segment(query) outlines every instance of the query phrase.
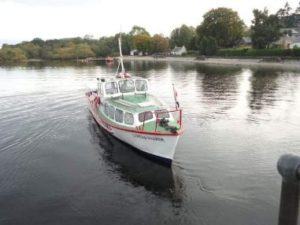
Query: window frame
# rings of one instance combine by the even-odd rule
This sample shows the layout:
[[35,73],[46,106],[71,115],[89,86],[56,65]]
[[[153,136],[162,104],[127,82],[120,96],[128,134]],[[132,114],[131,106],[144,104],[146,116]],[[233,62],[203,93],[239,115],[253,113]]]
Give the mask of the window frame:
[[[143,123],[153,119],[154,117],[153,112],[151,111],[144,111],[146,112],[142,112],[138,114],[138,121],[141,123]],[[151,115],[151,118],[147,116],[150,115]]]
[[[119,89],[118,84],[116,81],[109,81],[111,82],[106,82],[104,86],[105,94],[108,95],[112,95],[117,94],[119,93]],[[117,85],[112,88],[108,89],[106,88],[108,87],[105,87],[109,84],[114,85],[112,84]],[[116,90],[114,91],[112,92],[114,93],[108,93],[107,90]]]
[[[115,109],[115,121],[119,123],[123,123],[124,121],[124,114],[125,114],[123,110],[116,108]],[[120,114],[118,114],[119,115],[120,115],[122,116],[118,118],[122,118],[122,121],[121,121],[117,119],[118,117],[117,118],[117,112],[118,110]]]
[[[133,125],[134,123],[134,115],[132,113],[126,112],[124,114],[124,123],[128,125]],[[132,123],[128,123],[128,121],[126,117],[128,116],[126,115],[131,115],[132,117]]]

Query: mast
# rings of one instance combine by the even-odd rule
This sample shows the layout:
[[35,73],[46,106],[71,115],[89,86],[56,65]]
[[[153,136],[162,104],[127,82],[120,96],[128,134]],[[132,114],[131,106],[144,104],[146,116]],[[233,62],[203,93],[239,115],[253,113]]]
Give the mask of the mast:
[[124,74],[125,72],[123,61],[122,49],[121,42],[121,33],[119,39],[118,37],[119,51],[120,56],[119,59],[120,57],[120,61],[122,72],[120,73]]

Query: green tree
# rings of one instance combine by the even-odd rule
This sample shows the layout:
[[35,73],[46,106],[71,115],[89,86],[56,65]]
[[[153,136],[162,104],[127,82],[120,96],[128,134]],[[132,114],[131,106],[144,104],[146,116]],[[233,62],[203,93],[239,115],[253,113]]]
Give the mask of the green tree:
[[171,48],[174,48],[176,46],[184,46],[188,49],[192,49],[194,46],[192,41],[193,41],[196,35],[196,32],[194,27],[188,27],[188,26],[184,24],[180,27],[176,28],[171,32],[170,39],[170,44]]
[[201,40],[203,36],[215,38],[219,47],[233,47],[238,44],[238,43],[242,38],[245,26],[243,21],[239,17],[238,13],[228,8],[216,8],[218,9],[213,9],[208,12],[204,15],[204,19],[201,25],[197,27],[197,33]]
[[36,45],[41,46],[45,43],[41,38],[34,38],[31,42],[31,43]]
[[22,44],[18,46],[23,50],[26,55],[27,58],[30,59],[35,59],[40,58],[40,54],[41,48],[39,45],[34,44],[30,42],[25,42]]
[[82,44],[77,45],[75,49],[75,53],[77,58],[82,58],[95,57],[95,53],[92,50],[90,46],[86,43],[82,43]]
[[277,16],[282,17],[286,17],[290,16],[292,8],[290,6],[288,2],[286,2],[283,8],[279,9],[276,14]]
[[202,55],[209,55],[207,56],[215,55],[217,52],[217,48],[218,50],[216,39],[212,37],[205,37],[205,36],[200,40],[199,45],[199,53]]
[[268,11],[269,10],[265,9],[262,11],[256,9],[252,11],[254,15],[254,20],[252,20],[251,32],[252,44],[254,48],[262,49],[265,48],[269,48],[272,42],[273,42],[277,41],[280,37],[281,36],[280,31],[280,23],[278,17],[275,15],[268,15]]
[[283,8],[279,9],[276,14],[278,17],[280,21],[282,27],[287,28],[289,28],[298,27],[300,23],[300,1],[299,4],[293,13],[291,8],[288,2],[286,2]]
[[169,46],[169,42],[168,38],[163,37],[162,35],[156,34],[152,37],[152,52],[157,53],[162,52],[166,52],[168,50]]
[[131,35],[124,33],[120,33],[122,34],[117,34],[115,35],[114,40],[116,52],[120,51],[119,50],[118,45],[118,39],[120,36],[121,35],[122,49],[123,56],[124,55],[128,55],[130,54],[130,50],[133,49],[133,37]]
[[129,35],[133,36],[141,34],[145,34],[149,36],[151,35],[149,33],[145,28],[135,25],[131,28],[133,29],[129,32]]

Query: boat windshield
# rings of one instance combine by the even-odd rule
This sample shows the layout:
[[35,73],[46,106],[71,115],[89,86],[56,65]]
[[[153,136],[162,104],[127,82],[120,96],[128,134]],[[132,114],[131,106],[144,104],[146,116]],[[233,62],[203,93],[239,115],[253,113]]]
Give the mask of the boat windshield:
[[136,91],[144,92],[148,90],[147,84],[146,80],[137,80],[135,81]]
[[105,83],[105,90],[106,94],[114,94],[118,93],[118,87],[116,82],[109,82]]
[[119,85],[120,91],[121,93],[125,93],[134,92],[135,90],[134,81],[130,79],[126,80],[123,80],[119,81]]

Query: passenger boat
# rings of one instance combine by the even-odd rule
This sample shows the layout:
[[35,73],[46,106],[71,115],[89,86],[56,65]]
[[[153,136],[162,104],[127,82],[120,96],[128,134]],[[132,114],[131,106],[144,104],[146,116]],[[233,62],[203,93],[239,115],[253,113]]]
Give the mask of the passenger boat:
[[[139,77],[132,77],[126,72],[124,68],[121,47],[121,42],[119,38],[119,45],[120,53],[119,64],[116,76],[105,76],[97,78],[97,90],[91,90],[86,93],[89,109],[97,123],[110,134],[145,154],[169,165],[173,162],[176,146],[179,138],[182,133],[182,111],[177,100],[177,94],[173,85],[175,108],[171,109],[161,100],[149,92],[149,84],[147,80]],[[121,73],[118,72],[121,65]]]

